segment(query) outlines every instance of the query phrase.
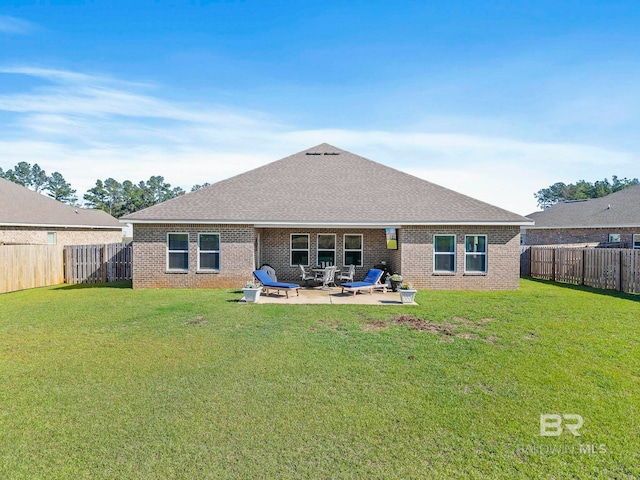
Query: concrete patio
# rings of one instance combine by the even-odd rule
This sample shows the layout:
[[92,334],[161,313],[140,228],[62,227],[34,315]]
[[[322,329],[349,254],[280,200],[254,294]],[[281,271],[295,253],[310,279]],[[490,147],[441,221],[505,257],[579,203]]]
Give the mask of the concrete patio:
[[[289,292],[289,299],[282,290],[279,295],[272,291],[268,296],[263,293],[260,297],[259,303],[264,304],[323,304],[378,305],[402,305],[399,292],[386,291],[388,293],[376,292],[370,294],[367,292],[362,292],[355,295],[346,292],[342,295],[340,287],[334,287],[327,290],[323,290],[319,287],[301,287],[299,296],[296,296],[295,292]],[[243,296],[239,303],[246,303]],[[407,305],[418,305],[415,302]]]

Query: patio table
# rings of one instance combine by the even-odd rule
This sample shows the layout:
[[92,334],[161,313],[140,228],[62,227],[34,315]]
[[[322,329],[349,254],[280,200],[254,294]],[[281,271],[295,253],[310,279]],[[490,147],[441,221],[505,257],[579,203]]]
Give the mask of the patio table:
[[[323,275],[327,267],[315,267],[311,268],[311,270],[317,276],[315,277],[321,276]],[[336,275],[340,275],[341,274],[341,270],[339,267],[335,267],[336,269],[335,273]]]
[[[322,268],[323,267],[315,267],[311,268],[311,270],[315,275],[315,281],[319,281],[322,282],[324,277],[325,271],[328,268],[330,268],[330,266]],[[341,274],[341,270],[337,267],[334,266],[335,270],[335,276],[339,276]],[[335,280],[334,280],[332,285],[336,285]]]

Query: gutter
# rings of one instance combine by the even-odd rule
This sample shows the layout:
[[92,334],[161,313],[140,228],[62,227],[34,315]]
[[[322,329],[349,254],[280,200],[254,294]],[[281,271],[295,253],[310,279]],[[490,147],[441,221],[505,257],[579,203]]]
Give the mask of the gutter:
[[527,229],[534,229],[538,230],[545,229],[599,229],[624,228],[636,228],[640,229],[640,224],[636,224],[620,225],[599,225],[577,226],[541,226],[527,227]]
[[115,225],[111,226],[89,225],[69,225],[47,224],[36,224],[18,223],[14,223],[0,222],[0,226],[21,227],[47,228],[73,228],[96,229],[121,229],[122,227]]
[[400,228],[403,226],[526,226],[536,224],[532,221],[494,222],[487,221],[435,222],[400,222],[396,221],[386,222],[301,222],[279,221],[253,221],[247,220],[243,221],[233,220],[199,220],[195,219],[189,220],[161,219],[129,219],[123,218],[119,221],[125,224],[129,223],[134,224],[201,224],[205,225],[214,224],[251,225],[257,228],[327,228],[331,227],[336,228]]

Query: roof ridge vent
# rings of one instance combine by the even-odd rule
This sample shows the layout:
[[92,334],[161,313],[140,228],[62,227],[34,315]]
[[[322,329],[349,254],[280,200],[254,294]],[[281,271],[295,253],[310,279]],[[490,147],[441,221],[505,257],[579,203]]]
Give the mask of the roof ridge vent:
[[322,155],[322,153],[318,152],[306,152],[306,155]]
[[340,155],[340,153],[338,152],[325,152],[324,155]]

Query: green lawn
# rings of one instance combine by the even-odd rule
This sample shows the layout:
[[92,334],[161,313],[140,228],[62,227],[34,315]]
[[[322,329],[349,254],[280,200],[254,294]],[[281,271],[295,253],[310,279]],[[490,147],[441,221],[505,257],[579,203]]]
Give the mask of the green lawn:
[[[0,478],[91,478],[96,479],[247,478],[640,478],[640,298],[524,280],[518,292],[418,292],[419,307],[308,305],[238,305],[241,292],[230,290],[131,290],[126,283],[92,288],[61,286],[0,295]],[[578,438],[567,432],[558,437],[540,437],[540,414],[580,414],[585,421]]]

